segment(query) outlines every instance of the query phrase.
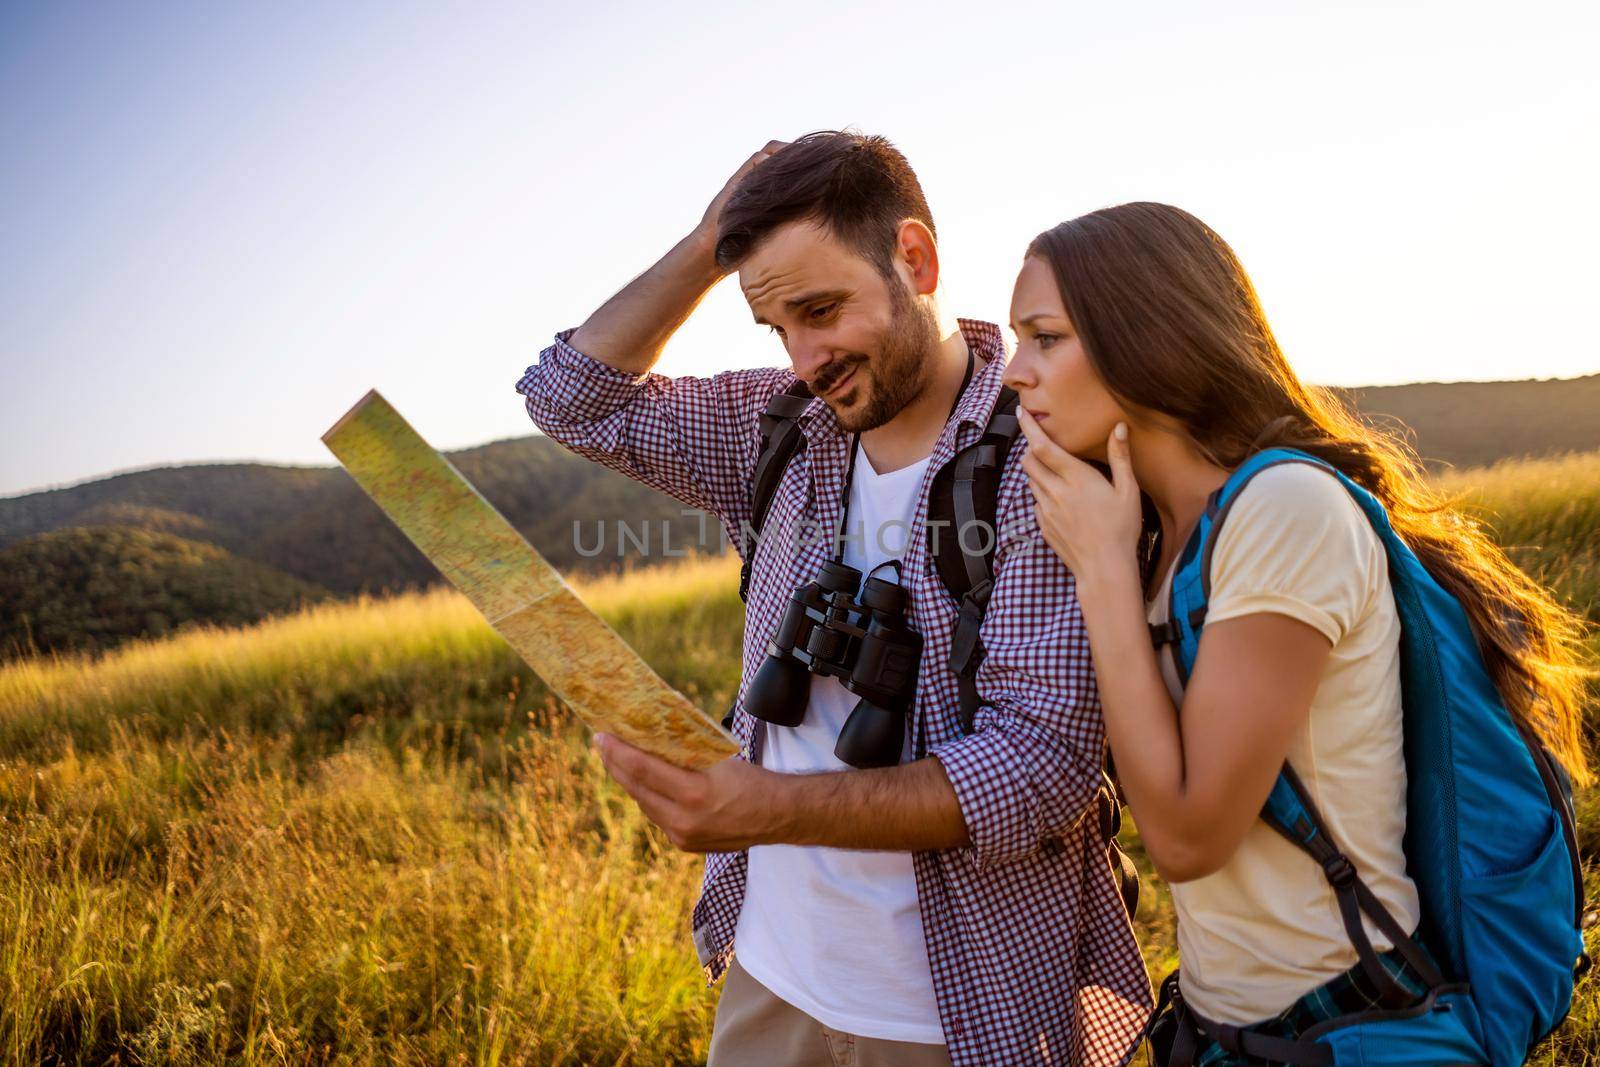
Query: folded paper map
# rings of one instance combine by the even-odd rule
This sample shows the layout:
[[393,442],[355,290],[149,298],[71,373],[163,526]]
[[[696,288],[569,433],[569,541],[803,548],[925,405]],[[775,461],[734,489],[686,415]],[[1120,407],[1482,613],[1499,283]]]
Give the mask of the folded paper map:
[[321,438],[363,489],[577,715],[589,725],[679,765],[700,768],[735,753],[737,744],[726,730],[658,676],[603,620],[584,604],[533,546],[376,392],[372,390]]

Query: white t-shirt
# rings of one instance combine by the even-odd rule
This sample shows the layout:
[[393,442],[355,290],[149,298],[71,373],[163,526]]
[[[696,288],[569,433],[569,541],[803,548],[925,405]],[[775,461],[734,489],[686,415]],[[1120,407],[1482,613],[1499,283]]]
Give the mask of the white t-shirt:
[[[945,1043],[934,996],[910,852],[851,850],[808,846],[770,845],[749,848],[747,889],[735,932],[736,955],[747,972],[776,996],[833,1029],[865,1037],[941,1045]],[[844,562],[862,573],[903,553],[929,459],[879,476],[858,445],[850,498]],[[835,679],[812,675],[809,705],[800,727],[767,726],[761,764],[784,773],[851,770],[833,754],[837,737],[859,698]],[[895,570],[886,567],[873,576],[894,581]]]
[[[1415,885],[1406,873],[1403,849],[1407,780],[1403,756],[1398,621],[1383,545],[1347,491],[1327,472],[1302,464],[1287,464],[1262,471],[1240,493],[1222,525],[1214,550],[1207,624],[1258,613],[1282,614],[1324,633],[1334,646],[1304,723],[1287,755],[1328,825],[1329,834],[1404,930],[1414,930],[1421,914]],[[1358,963],[1341,919],[1335,896],[1318,864],[1258,819],[1223,869],[1203,878],[1173,886],[1184,997],[1200,1016],[1241,1026],[1274,1016],[1301,996]],[[1158,658],[1173,699],[1181,703],[1181,689],[1169,645]],[[1153,623],[1167,620],[1170,570],[1147,613]],[[1372,944],[1380,953],[1393,946],[1363,915]]]

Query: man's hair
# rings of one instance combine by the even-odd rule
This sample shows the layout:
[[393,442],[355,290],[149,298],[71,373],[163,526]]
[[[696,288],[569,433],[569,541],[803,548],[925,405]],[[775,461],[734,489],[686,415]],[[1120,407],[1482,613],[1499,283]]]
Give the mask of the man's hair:
[[778,227],[799,220],[812,220],[825,226],[837,239],[876,266],[885,277],[890,276],[899,225],[908,218],[920,221],[937,235],[920,183],[905,157],[886,138],[847,131],[818,131],[801,136],[758,165],[739,185],[720,214],[715,258],[723,270],[732,270]]

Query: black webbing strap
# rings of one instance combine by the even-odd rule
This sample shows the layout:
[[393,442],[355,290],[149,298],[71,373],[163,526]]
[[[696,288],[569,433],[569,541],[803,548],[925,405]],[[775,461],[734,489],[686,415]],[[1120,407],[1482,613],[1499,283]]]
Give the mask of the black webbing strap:
[[[760,445],[752,486],[752,512],[749,529],[752,536],[760,534],[779,482],[792,457],[806,444],[797,420],[813,398],[809,388],[803,381],[795,381],[787,390],[772,397],[760,419]],[[741,602],[747,599],[756,543],[743,545],[739,592]]]
[[1179,1015],[1178,1025],[1166,1067],[1193,1067],[1200,1045],[1201,1032],[1188,1015]]
[[1306,833],[1306,827],[1285,827],[1263,810],[1263,820],[1320,865],[1335,894],[1345,932],[1356,950],[1362,969],[1387,1007],[1401,1007],[1413,1003],[1417,997],[1400,983],[1379,959],[1362,922],[1363,912],[1369,917],[1431,991],[1444,985],[1444,976],[1364,882],[1349,859],[1338,849],[1297,773],[1286,762],[1282,774],[1305,811],[1314,833]]
[[1270,1036],[1251,1031],[1245,1031],[1236,1025],[1207,1023],[1195,1014],[1195,1021],[1226,1050],[1236,1055],[1299,1067],[1318,1067],[1335,1063],[1332,1046],[1310,1041]]
[[1121,848],[1118,839],[1122,825],[1122,801],[1120,788],[1115,778],[1114,766],[1109,753],[1102,769],[1102,783],[1096,801],[1101,839],[1107,849],[1108,859],[1130,922],[1134,920],[1137,912],[1141,889],[1139,874],[1136,864]]
[[[959,608],[947,665],[957,675],[960,698],[959,719],[964,733],[971,731],[981,699],[976,686],[976,674],[985,654],[979,634],[993,588],[993,557],[1000,537],[996,525],[998,488],[1009,452],[1021,430],[1016,414],[1017,396],[1013,390],[1002,389],[980,439],[957,454],[951,462],[953,476],[950,488],[951,518],[954,525],[949,542],[940,540],[937,554],[947,558],[952,549],[960,558],[966,590],[950,589],[959,596]],[[950,568],[940,566],[940,576],[948,581]]]
[[955,468],[952,497],[955,527],[953,533],[964,564],[968,586],[975,588],[986,582],[991,575],[986,554],[969,550],[968,537],[972,535],[982,536],[978,511],[976,480],[980,471],[994,471],[996,450],[994,446],[981,440],[978,444],[962,451],[954,460]]
[[1156,1007],[1145,1032],[1152,1049],[1151,1063],[1158,1067],[1195,1067],[1204,1039],[1209,1038],[1234,1055],[1294,1067],[1323,1067],[1334,1063],[1333,1049],[1327,1045],[1301,1039],[1275,1037],[1244,1030],[1234,1025],[1216,1023],[1199,1016],[1182,998],[1178,971],[1173,971],[1161,983]]
[[977,708],[981,701],[976,685],[977,668],[985,654],[980,635],[981,627],[993,588],[993,580],[986,576],[961,598],[948,665],[957,675],[961,706],[959,712],[962,731],[966,733],[972,730]]

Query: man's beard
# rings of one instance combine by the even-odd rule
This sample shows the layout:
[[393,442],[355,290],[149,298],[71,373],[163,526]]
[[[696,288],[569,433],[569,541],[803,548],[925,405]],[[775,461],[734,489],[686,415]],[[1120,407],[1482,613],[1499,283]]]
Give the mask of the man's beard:
[[813,392],[825,392],[854,366],[859,377],[864,368],[868,382],[856,383],[852,391],[869,384],[865,403],[844,411],[830,403],[841,427],[849,432],[866,432],[888,423],[922,393],[930,381],[935,361],[933,356],[939,341],[938,326],[932,310],[913,299],[895,279],[889,286],[891,297],[891,320],[880,340],[877,357],[844,362],[839,369],[817,383]]

